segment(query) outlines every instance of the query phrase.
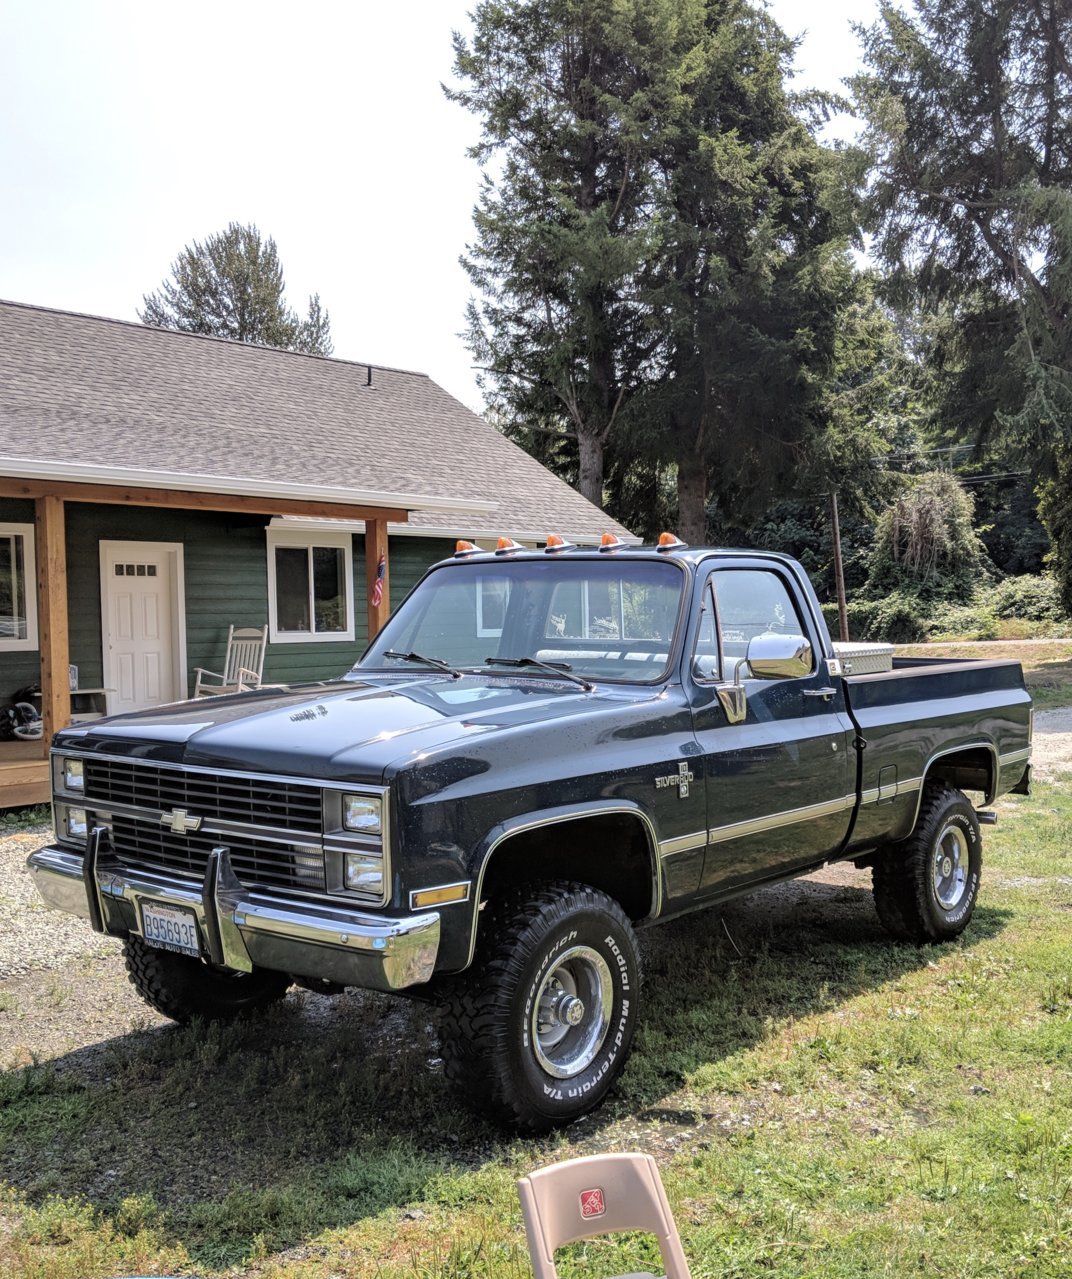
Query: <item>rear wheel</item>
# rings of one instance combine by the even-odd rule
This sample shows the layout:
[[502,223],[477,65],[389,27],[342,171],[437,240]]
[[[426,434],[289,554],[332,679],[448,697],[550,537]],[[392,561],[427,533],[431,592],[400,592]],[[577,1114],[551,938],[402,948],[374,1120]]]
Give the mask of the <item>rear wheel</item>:
[[926,787],[915,829],[906,841],[890,848],[873,866],[873,890],[877,911],[884,926],[898,939],[917,942],[936,942],[953,939],[963,931],[972,917],[978,896],[982,865],[982,839],[974,807],[960,791],[937,784]]
[[291,981],[288,975],[257,968],[249,973],[225,972],[211,967],[197,959],[150,946],[140,937],[131,935],[124,944],[124,957],[129,979],[144,1001],[168,1018],[184,1024],[198,1017],[207,1021],[227,1021],[264,1008],[284,997]]
[[444,1068],[468,1105],[512,1126],[536,1132],[569,1123],[602,1102],[624,1066],[637,1022],[640,973],[635,931],[619,905],[605,893],[583,884],[565,881],[516,891],[486,908],[475,963],[455,984],[443,1016]]

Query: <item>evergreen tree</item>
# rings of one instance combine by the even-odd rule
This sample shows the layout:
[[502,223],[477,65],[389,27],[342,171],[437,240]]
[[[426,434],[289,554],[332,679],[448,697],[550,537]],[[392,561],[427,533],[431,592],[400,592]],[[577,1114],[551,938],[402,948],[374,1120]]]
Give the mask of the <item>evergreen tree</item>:
[[476,238],[463,262],[479,294],[469,307],[467,339],[481,369],[481,384],[490,405],[513,423],[511,433],[549,460],[562,442],[538,437],[560,434],[575,442],[577,488],[593,503],[604,504],[605,448],[627,419],[660,340],[637,288],[638,267],[652,255],[649,132],[654,100],[673,91],[666,77],[678,0],[484,0],[475,7],[472,43],[455,36],[455,69],[462,84],[446,92],[480,118],[483,138],[471,153],[487,166],[475,218]]
[[[934,379],[936,416],[957,439],[970,435],[984,443],[1003,431],[1050,486],[1049,511],[1069,509],[1072,441],[1072,4],[1067,0],[915,0],[912,17],[886,2],[877,25],[862,33],[870,71],[855,82],[856,99],[868,125],[861,160],[869,165],[868,206],[877,251],[887,267],[891,296],[905,306],[920,305],[934,316],[926,354]],[[1050,522],[1061,562],[1071,566],[1065,589],[1072,604],[1072,546],[1059,546],[1071,533],[1067,519]]]
[[310,299],[307,317],[302,321],[284,300],[284,279],[273,238],[263,239],[256,226],[231,223],[224,231],[185,247],[172,264],[171,277],[164,280],[159,291],[144,296],[144,308],[138,315],[144,324],[320,355],[332,354],[329,314],[322,309],[318,293]]
[[463,83],[449,94],[480,117],[484,137],[473,153],[488,166],[466,265],[479,294],[469,310],[468,340],[484,372],[484,389],[513,436],[576,483],[585,496],[635,523],[645,489],[662,512],[668,476],[676,475],[678,532],[689,541],[705,540],[710,499],[758,508],[790,474],[799,480],[815,441],[828,427],[826,384],[834,367],[838,312],[855,299],[857,285],[836,208],[831,160],[816,144],[784,86],[793,45],[762,10],[740,0],[484,0],[475,11],[473,40],[456,39],[456,70]]
[[668,336],[660,403],[677,472],[679,532],[686,540],[703,542],[718,505],[741,514],[760,512],[790,482],[799,490],[806,485],[812,452],[829,425],[827,390],[835,369],[839,316],[857,299],[859,282],[850,262],[834,161],[819,147],[786,87],[793,45],[764,10],[742,0],[705,0],[700,27],[678,54],[678,93],[671,98],[655,143],[657,178],[655,206],[663,250],[649,281],[657,322]]

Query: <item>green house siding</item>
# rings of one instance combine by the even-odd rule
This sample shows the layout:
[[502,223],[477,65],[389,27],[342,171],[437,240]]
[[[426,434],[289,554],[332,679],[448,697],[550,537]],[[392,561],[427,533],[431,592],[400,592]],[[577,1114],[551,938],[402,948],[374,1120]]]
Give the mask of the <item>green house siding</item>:
[[[187,662],[190,689],[195,666],[220,671],[224,659],[228,627],[261,627],[268,621],[266,517],[70,503],[67,508],[67,544],[70,659],[78,668],[82,688],[102,685],[100,541],[142,541],[182,543],[184,550]],[[289,683],[329,678],[345,671],[362,652],[368,639],[363,535],[353,537],[355,640],[351,642],[268,644],[263,675],[266,682]],[[454,544],[444,540],[394,536],[389,543],[391,605],[395,607],[430,564],[452,553]],[[37,653],[0,653],[0,701],[6,702],[16,689],[41,679]],[[33,503],[0,499],[0,522],[33,522]]]

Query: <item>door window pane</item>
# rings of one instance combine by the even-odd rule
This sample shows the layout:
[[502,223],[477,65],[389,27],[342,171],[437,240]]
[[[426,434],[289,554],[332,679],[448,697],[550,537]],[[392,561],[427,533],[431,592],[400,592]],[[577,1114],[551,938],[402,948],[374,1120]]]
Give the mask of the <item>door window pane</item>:
[[804,630],[786,585],[778,574],[764,570],[727,570],[716,572],[713,578],[721,635],[724,671],[730,673],[734,662],[745,657],[749,641],[760,634],[803,635]]

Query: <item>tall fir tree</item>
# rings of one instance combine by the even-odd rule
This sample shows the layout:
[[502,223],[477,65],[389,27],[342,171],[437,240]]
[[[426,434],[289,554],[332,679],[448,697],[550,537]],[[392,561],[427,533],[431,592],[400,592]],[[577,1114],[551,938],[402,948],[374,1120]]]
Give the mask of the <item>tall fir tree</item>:
[[589,500],[634,510],[643,489],[663,511],[667,476],[676,474],[678,528],[690,541],[704,540],[711,498],[757,506],[791,473],[799,479],[815,439],[825,431],[824,388],[833,366],[837,312],[854,298],[856,283],[832,192],[832,161],[815,143],[784,83],[793,47],[765,12],[741,0],[490,0],[477,6],[472,41],[456,40],[457,87],[449,94],[480,117],[484,135],[474,154],[485,163],[485,179],[466,265],[478,293],[469,310],[469,343],[483,369],[490,402],[515,436],[568,474]]
[[867,205],[876,250],[886,267],[890,297],[905,308],[921,306],[931,317],[926,355],[933,377],[936,416],[948,436],[989,442],[1000,436],[1026,456],[1045,489],[1045,503],[1069,602],[1072,606],[1072,524],[1062,513],[1072,508],[1072,4],[1067,0],[917,0],[910,14],[884,2],[877,25],[861,32],[868,71],[855,80],[855,97],[867,125],[860,161],[867,172]]
[[460,83],[447,94],[479,117],[483,134],[473,153],[485,166],[484,183],[475,217],[476,238],[463,262],[478,293],[468,311],[468,337],[489,403],[528,440],[550,432],[574,438],[577,446],[576,485],[591,502],[603,505],[606,446],[624,426],[660,341],[637,287],[638,270],[652,253],[649,133],[654,101],[674,90],[668,79],[678,2],[661,0],[481,0],[474,13],[472,41],[455,36],[455,69]]
[[164,280],[158,291],[145,295],[139,317],[144,324],[313,354],[330,355],[332,351],[329,314],[322,308],[318,294],[310,298],[307,316],[303,320],[285,303],[283,274],[273,238],[264,239],[256,226],[231,223],[224,231],[185,247],[172,264],[170,278]]

